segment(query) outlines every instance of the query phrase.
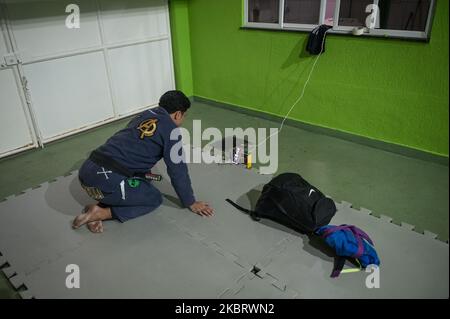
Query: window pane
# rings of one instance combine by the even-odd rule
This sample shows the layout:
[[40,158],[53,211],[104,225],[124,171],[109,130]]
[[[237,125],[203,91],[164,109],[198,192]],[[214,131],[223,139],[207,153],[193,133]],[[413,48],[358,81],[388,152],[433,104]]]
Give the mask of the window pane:
[[280,6],[279,0],[248,0],[248,12],[249,22],[266,23],[279,23],[279,4]]
[[[379,19],[376,23],[376,28],[396,30],[425,31],[431,0],[379,0]],[[366,13],[366,7],[374,2],[373,0],[341,0],[339,25],[346,26],[365,26],[366,20],[370,13]]]
[[356,27],[365,26],[366,22],[366,18],[368,17],[370,13],[366,13],[366,7],[375,2],[372,0],[341,0],[340,10],[339,15],[339,25],[344,26],[352,26]]
[[380,10],[380,28],[384,29],[399,30],[421,31],[425,31],[429,11],[432,0],[381,0],[379,4]]
[[336,5],[336,0],[328,0],[327,3],[325,15],[325,19],[324,24],[328,25],[333,26],[334,21],[334,17]]
[[285,23],[306,24],[318,24],[319,22],[321,0],[285,0],[285,10],[284,21]]

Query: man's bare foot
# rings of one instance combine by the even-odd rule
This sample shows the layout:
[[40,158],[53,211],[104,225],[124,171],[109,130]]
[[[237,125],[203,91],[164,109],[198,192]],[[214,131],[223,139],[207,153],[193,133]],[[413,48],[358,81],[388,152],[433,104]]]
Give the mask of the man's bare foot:
[[90,217],[88,214],[88,211],[92,210],[94,205],[89,205],[85,207],[82,213],[75,218],[72,225],[73,229],[77,229],[88,222]]
[[104,208],[100,207],[97,205],[90,205],[88,206],[87,206],[84,212],[78,216],[77,216],[73,222],[72,226],[75,230],[86,224],[93,222],[111,219],[112,217],[110,208]]
[[93,233],[103,233],[103,225],[102,221],[95,221],[93,222],[89,222],[87,225],[88,229]]

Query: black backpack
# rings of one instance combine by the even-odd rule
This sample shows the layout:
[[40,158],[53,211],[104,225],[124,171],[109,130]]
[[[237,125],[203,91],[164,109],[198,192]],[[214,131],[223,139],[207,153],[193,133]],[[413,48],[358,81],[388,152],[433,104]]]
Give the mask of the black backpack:
[[311,233],[320,227],[328,225],[332,218],[336,212],[336,207],[333,201],[327,197],[315,187],[311,185],[299,175],[294,173],[284,173],[272,179],[269,183],[264,186],[262,193],[256,204],[255,210],[251,211],[240,206],[229,199],[225,200],[238,209],[247,213],[257,222],[261,218],[267,218],[297,231],[304,233]]
[[325,52],[325,38],[328,30],[333,27],[326,25],[321,25],[312,30],[309,36],[306,49],[311,55],[318,55]]

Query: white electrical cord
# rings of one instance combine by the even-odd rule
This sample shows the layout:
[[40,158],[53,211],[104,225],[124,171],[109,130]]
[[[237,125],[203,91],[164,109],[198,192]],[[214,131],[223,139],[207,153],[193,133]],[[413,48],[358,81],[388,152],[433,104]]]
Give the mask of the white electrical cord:
[[281,132],[288,117],[295,107],[303,98],[307,87],[317,64],[323,52],[326,35],[330,29],[329,29],[325,31],[325,32],[322,43],[320,53],[315,60],[307,79],[304,85],[300,96],[294,103],[291,107],[288,112],[283,119],[280,126],[279,130],[269,136],[263,141],[258,144],[252,149],[249,152],[249,153],[264,143],[273,136],[280,133]]

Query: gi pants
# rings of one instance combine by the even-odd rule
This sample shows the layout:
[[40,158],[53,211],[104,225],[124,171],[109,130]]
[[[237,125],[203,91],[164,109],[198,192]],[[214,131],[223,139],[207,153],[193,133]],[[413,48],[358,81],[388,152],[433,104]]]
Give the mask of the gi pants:
[[135,178],[128,178],[119,174],[110,171],[96,164],[88,159],[84,163],[79,171],[79,179],[82,186],[91,198],[99,202],[101,207],[110,207],[113,218],[123,222],[150,213],[160,206],[162,202],[162,196],[159,190],[153,186],[151,182],[147,180]]

